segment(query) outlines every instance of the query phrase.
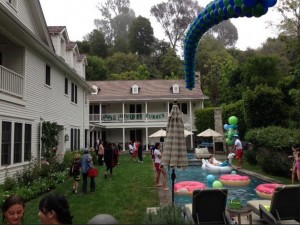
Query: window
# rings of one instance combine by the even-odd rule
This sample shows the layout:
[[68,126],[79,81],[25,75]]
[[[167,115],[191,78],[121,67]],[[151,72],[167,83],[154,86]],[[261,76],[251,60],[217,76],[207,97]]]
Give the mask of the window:
[[132,88],[132,94],[138,94],[139,92],[139,86],[137,84],[133,84],[135,85],[132,85],[131,90]]
[[77,84],[76,86],[73,82],[71,85],[71,102],[78,104],[77,103]]
[[18,163],[22,162],[22,123],[15,123],[14,136],[14,155],[13,159],[14,163]]
[[46,65],[46,82],[45,80],[46,84],[46,85],[50,86],[51,76],[51,69],[49,65]]
[[176,83],[172,85],[172,90],[173,94],[178,94],[179,92],[179,85]]
[[67,96],[68,94],[68,80],[69,79],[65,78],[65,90],[64,92]]
[[0,52],[0,65],[3,65],[2,60],[2,52]]
[[69,147],[71,147],[71,151],[78,150],[80,149],[80,129],[71,128],[71,143],[70,141],[71,146]]
[[2,143],[1,147],[2,151],[1,158],[1,166],[10,165],[11,163],[11,145],[12,145],[11,141],[12,124],[11,122],[7,122],[3,121],[2,124]]
[[30,161],[31,159],[31,147],[32,141],[31,143],[32,129],[32,125],[30,124],[25,124],[25,132],[24,149],[24,161]]
[[[21,122],[13,122],[3,121],[1,131],[2,129],[1,141],[2,139],[1,147],[2,151],[1,156],[1,166],[5,166],[10,165],[13,163],[20,163],[24,161],[30,161],[31,157],[32,135],[32,124],[25,124]],[[10,158],[13,156],[13,159]]]

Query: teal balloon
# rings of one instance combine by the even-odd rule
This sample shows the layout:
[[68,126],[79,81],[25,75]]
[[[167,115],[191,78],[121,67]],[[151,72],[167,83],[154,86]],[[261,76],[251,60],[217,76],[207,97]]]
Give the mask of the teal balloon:
[[212,187],[215,188],[222,188],[223,185],[222,184],[219,180],[217,180],[213,182]]
[[230,0],[224,0],[223,2],[225,7],[226,7],[230,4],[229,1]]
[[232,15],[236,12],[234,12],[234,8],[230,5],[227,6],[227,11],[230,16],[234,16]]
[[236,171],[233,170],[231,173],[232,174],[236,174]]
[[228,123],[231,125],[237,125],[238,122],[238,118],[235,116],[230,116],[228,120]]
[[214,175],[210,174],[208,176],[207,174],[207,178],[206,176],[208,182],[213,183],[215,180],[216,179]]

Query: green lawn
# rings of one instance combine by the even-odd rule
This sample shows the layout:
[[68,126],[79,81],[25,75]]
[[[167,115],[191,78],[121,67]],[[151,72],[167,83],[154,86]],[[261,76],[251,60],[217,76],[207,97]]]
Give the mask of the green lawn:
[[[155,176],[151,159],[147,153],[143,164],[136,162],[130,162],[128,154],[123,154],[120,159],[120,164],[114,168],[114,174],[112,178],[104,179],[104,167],[99,167],[99,175],[96,179],[96,191],[85,194],[80,193],[76,194],[72,193],[72,178],[68,179],[65,183],[60,184],[55,191],[64,194],[67,198],[71,207],[71,211],[74,217],[73,222],[75,224],[85,224],[94,216],[101,213],[107,213],[112,215],[122,224],[144,224],[146,216],[146,208],[159,206],[159,199],[157,190],[155,187]],[[44,195],[27,203],[26,204],[26,212],[24,222],[24,224],[39,224],[38,213],[38,203]],[[82,183],[80,183],[81,188]]]

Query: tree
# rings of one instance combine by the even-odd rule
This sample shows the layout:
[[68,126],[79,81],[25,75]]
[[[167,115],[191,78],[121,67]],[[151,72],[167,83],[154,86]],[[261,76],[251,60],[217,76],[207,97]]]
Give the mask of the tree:
[[94,22],[97,29],[102,31],[105,35],[105,39],[107,44],[111,45],[119,38],[127,38],[129,26],[131,25],[132,21],[135,17],[135,13],[130,7],[130,0],[107,0],[102,4],[98,4],[97,7],[101,13],[103,19],[95,19]]
[[90,43],[89,44],[90,49],[89,54],[94,55],[105,58],[106,56],[107,58],[107,49],[108,47],[106,43],[105,44],[104,34],[100,31],[96,29],[93,30],[93,31],[86,36],[86,40]]
[[224,47],[233,47],[237,41],[238,39],[238,35],[237,28],[232,24],[230,20],[227,20],[223,21],[217,25],[213,26],[208,32],[209,33],[212,35],[223,44]]
[[108,79],[113,80],[148,80],[150,78],[149,73],[145,65],[140,65],[139,67],[138,65],[137,71],[128,71],[118,74],[111,74],[110,78]]
[[139,56],[140,55],[149,55],[151,52],[151,47],[154,41],[153,30],[153,29],[149,20],[149,19],[139,16],[133,21],[132,25],[129,30],[129,44],[130,48],[133,53],[137,52]]
[[168,38],[170,42],[171,48],[176,51],[176,47],[178,46],[178,42],[183,41],[184,36],[186,30],[190,24],[197,16],[201,9],[197,2],[193,0],[169,0],[166,2],[160,3],[154,6],[152,6],[150,11],[151,13],[161,25],[165,32],[165,34]]
[[281,33],[280,35],[282,39],[283,40],[287,42],[287,46],[289,51],[293,52],[292,60],[294,65],[300,63],[300,1],[298,0],[284,0],[286,1],[281,1],[278,6],[277,9],[283,18],[280,23],[277,27],[278,27]]
[[160,69],[162,73],[163,78],[174,77],[184,78],[183,77],[184,75],[183,62],[176,54],[173,49],[169,49],[169,50],[165,56],[163,57],[161,67]]
[[109,56],[106,60],[106,64],[109,76],[111,74],[118,74],[131,71],[136,71],[140,63],[138,59],[138,56],[131,53],[125,54],[126,53],[122,53],[118,52],[120,53],[114,53],[110,58]]
[[86,70],[86,80],[106,80],[107,78],[107,71],[104,60],[102,58],[95,56],[87,56],[88,66]]

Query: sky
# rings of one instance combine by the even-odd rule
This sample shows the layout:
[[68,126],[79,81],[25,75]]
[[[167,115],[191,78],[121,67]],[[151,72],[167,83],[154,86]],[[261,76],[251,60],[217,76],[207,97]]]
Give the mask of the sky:
[[[84,36],[96,28],[94,24],[94,19],[101,19],[101,14],[96,6],[101,2],[106,0],[40,0],[44,15],[48,26],[66,26],[70,41],[82,41]],[[266,41],[268,37],[277,37],[277,32],[267,27],[268,21],[278,22],[280,17],[273,7],[266,15],[258,18],[253,17],[249,18],[234,18],[230,20],[237,27],[239,38],[236,45],[236,48],[243,50],[250,48],[256,49],[262,45],[262,43]],[[150,8],[155,5],[164,1],[165,0],[130,0],[130,6],[135,12],[137,18],[140,15],[149,19],[154,30],[154,35],[157,39],[168,41],[164,34],[163,30],[160,25],[153,16],[150,15]],[[212,0],[198,0],[200,6],[204,7]]]

